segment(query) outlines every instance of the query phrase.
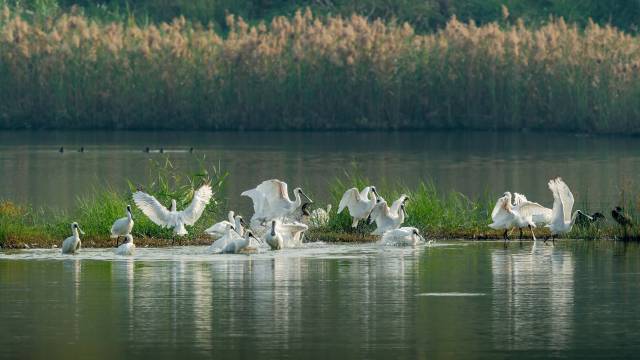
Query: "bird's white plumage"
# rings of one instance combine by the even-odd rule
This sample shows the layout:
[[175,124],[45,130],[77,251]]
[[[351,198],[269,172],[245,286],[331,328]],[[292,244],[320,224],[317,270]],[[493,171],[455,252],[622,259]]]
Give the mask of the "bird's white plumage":
[[225,234],[221,237],[213,242],[211,246],[209,247],[209,251],[214,253],[218,253],[222,252],[225,247],[229,244],[236,240],[244,238],[236,232],[231,224],[227,224],[225,228]]
[[247,231],[243,238],[239,236],[239,235],[235,238],[229,241],[223,249],[222,248],[222,253],[233,254],[237,254],[250,249],[257,251],[257,246],[253,245],[251,240],[253,237],[252,231]]
[[552,193],[554,198],[554,202],[552,210],[552,218],[550,222],[547,226],[550,230],[552,235],[557,235],[570,232],[577,216],[579,211],[571,213],[574,203],[574,197],[566,183],[560,178],[549,180],[548,186]]
[[228,216],[228,220],[224,220],[217,223],[206,229],[204,232],[210,236],[214,241],[222,237],[226,234],[228,225],[232,225],[236,231],[240,236],[244,236],[244,228],[242,224],[242,217],[239,215],[235,215],[234,211],[229,211]]
[[[356,228],[359,221],[367,219],[376,204],[376,196],[372,186],[367,186],[360,192],[358,192],[357,188],[353,188],[346,190],[341,199],[338,209],[338,214],[345,210],[343,209],[348,209],[353,220],[352,223],[352,227]],[[369,196],[373,194],[373,197]]]
[[295,199],[294,201],[290,200],[288,192],[288,186],[285,182],[275,179],[264,181],[255,188],[243,192],[241,195],[249,197],[252,199],[254,207],[254,214],[252,217],[252,223],[269,221],[278,218],[289,217],[295,214],[302,204],[301,195],[307,197],[300,188],[296,188],[293,192]]
[[507,230],[513,228],[513,227],[520,228],[530,227],[535,240],[535,234],[533,234],[533,230],[536,226],[532,219],[532,216],[528,215],[523,215],[513,208],[511,201],[512,201],[512,193],[506,192],[503,196],[498,199],[492,213],[492,223],[488,225],[490,228],[498,230]]
[[376,204],[371,212],[371,219],[376,223],[377,227],[371,234],[374,235],[382,235],[387,231],[399,228],[402,224],[404,222],[405,216],[404,206],[402,204],[397,214],[392,213],[386,201],[381,201]]
[[172,228],[177,235],[187,235],[184,225],[193,225],[199,219],[210,200],[213,194],[210,184],[205,184],[194,193],[193,198],[189,206],[182,211],[177,211],[175,203],[173,199],[171,211],[165,207],[154,197],[141,191],[139,191],[133,194],[134,201],[140,210],[151,220],[158,225],[167,228]]
[[117,255],[128,256],[134,255],[136,247],[134,243],[133,242],[133,238],[131,234],[126,234],[125,237],[125,242],[123,243],[119,246],[118,247],[115,252]]
[[419,230],[414,227],[403,227],[387,231],[383,234],[381,240],[378,242],[383,245],[410,246],[414,246],[426,243],[425,239],[421,236]]
[[271,225],[271,229],[264,234],[263,239],[269,246],[273,250],[280,250],[284,248],[284,240],[277,228],[277,222],[274,220]]
[[72,231],[72,235],[64,240],[62,245],[61,250],[63,254],[75,254],[80,250],[81,246],[81,241],[79,233],[85,234],[84,233],[75,222],[71,224]]
[[129,207],[127,207],[126,216],[122,218],[117,219],[113,224],[110,231],[111,233],[111,238],[116,238],[121,236],[125,236],[131,233],[132,229],[133,229],[134,223],[131,212]]
[[[399,214],[400,207],[407,201],[408,197],[406,194],[402,194],[398,199],[393,202],[390,208],[391,213],[395,214]],[[406,218],[406,213],[405,216]]]

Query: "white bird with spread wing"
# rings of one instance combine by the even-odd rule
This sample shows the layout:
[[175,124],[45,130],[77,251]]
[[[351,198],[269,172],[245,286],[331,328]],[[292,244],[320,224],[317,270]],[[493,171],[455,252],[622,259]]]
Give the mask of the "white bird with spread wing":
[[232,225],[236,231],[240,236],[244,236],[244,221],[241,215],[235,215],[234,211],[228,211],[228,220],[224,220],[217,223],[210,227],[204,231],[207,234],[214,240],[220,239],[227,233],[227,229],[228,225]]
[[139,191],[133,194],[134,201],[140,210],[152,221],[156,224],[165,228],[172,228],[175,234],[179,236],[188,235],[184,225],[194,225],[203,213],[213,194],[211,186],[206,183],[196,191],[190,204],[187,208],[181,211],[177,211],[177,204],[175,199],[172,199],[171,209],[167,209],[154,197],[146,193]]
[[403,201],[395,214],[384,200],[376,204],[371,212],[371,221],[376,223],[377,227],[371,234],[374,235],[383,235],[387,231],[397,229],[401,226],[405,219],[405,206]]
[[290,200],[288,192],[288,186],[286,183],[276,179],[272,179],[264,181],[254,189],[245,191],[240,195],[252,198],[254,209],[254,214],[252,217],[252,225],[267,222],[277,218],[287,218],[296,214],[302,204],[301,195],[311,202],[313,201],[298,187],[293,190],[295,200]]
[[554,201],[552,210],[551,221],[546,227],[550,229],[552,240],[553,242],[557,235],[565,234],[571,231],[574,223],[578,214],[584,215],[591,220],[594,219],[578,210],[571,214],[574,204],[574,198],[569,188],[563,180],[559,177],[549,181],[548,186],[553,193]]
[[508,234],[508,230],[514,227],[521,228],[528,227],[531,231],[535,241],[535,237],[533,230],[536,226],[532,219],[532,216],[524,216],[514,209],[512,203],[512,196],[510,192],[505,192],[503,196],[498,199],[491,215],[493,222],[488,226],[493,229],[500,230],[504,229],[503,237],[505,241],[509,240]]
[[359,222],[368,218],[376,204],[376,202],[379,196],[375,187],[373,186],[367,186],[360,192],[355,188],[348,189],[344,194],[339,204],[338,213],[341,213],[347,207],[352,218],[352,228],[356,228]]
[[[552,215],[552,210],[541,205],[535,202],[528,201],[525,195],[514,193],[513,210],[523,219],[530,219],[536,225],[533,227],[540,226],[544,226],[550,223]],[[529,221],[521,221],[518,223],[523,226],[519,227],[520,233],[520,239],[522,239],[522,229],[525,227],[529,227]]]

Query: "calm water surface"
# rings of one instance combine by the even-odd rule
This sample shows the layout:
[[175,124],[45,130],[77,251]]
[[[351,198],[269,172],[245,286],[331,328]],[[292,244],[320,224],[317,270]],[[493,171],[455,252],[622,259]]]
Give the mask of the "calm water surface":
[[459,358],[614,357],[635,356],[640,350],[640,249],[634,245],[566,240],[552,246],[513,243],[507,250],[499,243],[439,243],[433,247],[405,248],[381,248],[375,245],[341,245],[307,244],[304,248],[254,255],[207,255],[205,248],[140,249],[133,259],[118,258],[109,250],[84,249],[80,255],[62,257],[57,250],[25,250],[17,252],[0,252],[0,358],[233,358]]
[[[568,182],[581,208],[586,201],[592,209],[610,206],[619,201],[621,188],[635,189],[640,168],[640,138],[616,138],[575,136],[567,134],[456,132],[346,133],[174,132],[4,132],[0,133],[0,197],[41,206],[72,209],[77,197],[91,194],[97,187],[107,185],[124,190],[128,188],[125,179],[143,183],[147,180],[149,159],[160,160],[169,155],[179,169],[193,169],[202,155],[212,162],[218,162],[231,173],[227,186],[229,205],[244,212],[250,210],[250,200],[239,197],[239,193],[268,178],[279,178],[288,182],[292,188],[301,184],[320,204],[328,198],[328,186],[334,179],[357,164],[359,170],[381,188],[384,184],[402,183],[411,186],[423,180],[433,181],[440,190],[458,190],[473,198],[486,192],[495,196],[506,190],[523,192],[532,199],[551,207],[552,198],[546,186],[548,179],[560,175]],[[164,146],[166,154],[142,152],[146,146],[156,150]],[[84,154],[76,151],[82,146],[86,147]],[[62,154],[58,153],[60,145],[67,150]],[[195,155],[188,152],[190,147],[195,147]]]

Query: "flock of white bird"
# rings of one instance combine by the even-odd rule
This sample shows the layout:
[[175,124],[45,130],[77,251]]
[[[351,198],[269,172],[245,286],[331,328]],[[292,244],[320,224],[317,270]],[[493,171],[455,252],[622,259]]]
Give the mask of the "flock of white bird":
[[[297,247],[302,244],[305,231],[314,226],[323,226],[329,221],[330,205],[326,209],[318,208],[309,213],[308,208],[312,201],[299,186],[293,190],[294,200],[290,200],[287,184],[277,179],[265,180],[255,188],[241,193],[252,200],[254,212],[248,225],[243,218],[232,211],[228,212],[228,219],[219,222],[204,230],[214,241],[209,248],[212,253],[252,253],[267,249],[278,250]],[[538,226],[549,227],[552,239],[570,231],[579,213],[590,218],[579,210],[571,214],[575,200],[569,188],[560,177],[549,181],[548,185],[554,200],[552,209],[530,201],[522,194],[506,192],[497,201],[492,213],[491,229],[504,230],[503,236],[506,242],[509,237],[509,230],[519,229],[521,237],[523,228],[529,228],[535,241],[534,229]],[[376,228],[371,234],[380,237],[380,243],[386,245],[417,245],[426,242],[416,227],[401,227],[406,218],[405,204],[410,198],[403,194],[389,206],[385,199],[380,196],[374,186],[367,186],[361,191],[354,187],[345,192],[339,204],[338,213],[348,210],[352,220],[352,227],[356,229],[361,220],[376,223]],[[213,194],[211,187],[205,184],[196,191],[188,208],[178,211],[176,201],[172,200],[171,208],[167,209],[154,197],[141,191],[132,194],[135,204],[149,219],[159,226],[172,229],[176,236],[187,235],[186,225],[194,225],[202,215]],[[136,251],[131,232],[134,225],[131,207],[127,205],[126,216],[115,221],[111,229],[111,237],[116,239],[116,255],[131,255]],[[75,221],[71,226],[73,235],[63,241],[62,250],[64,254],[75,254],[81,247],[80,234],[84,234]],[[124,237],[124,242],[118,246],[119,238]]]
[[511,192],[505,192],[503,196],[498,199],[492,213],[492,223],[488,226],[493,229],[500,230],[504,230],[503,236],[506,242],[508,239],[508,231],[511,229],[520,229],[520,234],[522,238],[522,229],[527,228],[531,231],[534,241],[536,240],[534,229],[538,226],[543,226],[549,229],[551,236],[553,242],[556,236],[570,232],[579,214],[592,221],[593,218],[579,210],[572,213],[574,202],[574,197],[566,183],[559,177],[549,181],[548,186],[553,196],[553,205],[552,209],[546,208],[538,203],[529,201],[524,195],[516,193],[512,196]]
[[[205,233],[214,240],[209,249],[212,253],[252,253],[267,249],[276,250],[298,247],[303,243],[304,233],[311,227],[319,227],[328,223],[331,204],[325,209],[319,208],[309,212],[309,205],[314,202],[298,187],[293,190],[294,200],[290,199],[287,184],[277,179],[265,180],[255,188],[241,193],[252,200],[254,213],[247,225],[242,216],[230,211],[227,219],[219,222],[206,229]],[[373,235],[380,235],[380,244],[397,245],[415,245],[426,242],[417,228],[401,226],[406,216],[405,206],[408,196],[403,195],[389,206],[379,194],[374,186],[367,186],[361,191],[353,187],[345,192],[340,202],[338,212],[342,212],[347,208],[353,220],[352,227],[356,228],[360,221],[367,220],[371,223],[377,223]],[[196,191],[188,207],[179,211],[175,199],[168,210],[153,196],[138,190],[133,195],[133,199],[137,207],[153,222],[159,226],[172,229],[176,236],[183,236],[187,234],[186,226],[195,224],[203,213],[213,194],[210,186],[205,184]],[[111,228],[111,238],[116,239],[116,255],[132,255],[135,251],[135,245],[131,234],[134,224],[131,206],[127,205],[125,217],[115,220]],[[72,254],[78,252],[81,247],[80,234],[85,234],[75,221],[72,225],[72,236],[64,240],[62,250],[63,254]],[[124,242],[119,244],[120,237],[124,238]]]

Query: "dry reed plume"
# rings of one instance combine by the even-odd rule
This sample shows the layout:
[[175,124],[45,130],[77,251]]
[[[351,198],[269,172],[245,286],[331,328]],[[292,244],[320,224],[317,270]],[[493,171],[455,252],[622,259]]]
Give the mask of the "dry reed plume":
[[0,17],[0,128],[286,129],[399,128],[550,129],[595,132],[640,132],[637,120],[640,110],[640,39],[608,26],[589,24],[584,30],[558,19],[537,28],[528,28],[520,21],[512,25],[461,23],[453,17],[444,29],[434,34],[417,35],[410,25],[365,20],[362,16],[315,18],[309,10],[297,12],[292,18],[277,17],[270,23],[251,26],[240,18],[228,17],[229,33],[224,35],[178,18],[167,24],[141,26],[132,22],[98,23],[81,15],[65,14],[54,19],[30,22],[5,7]]

